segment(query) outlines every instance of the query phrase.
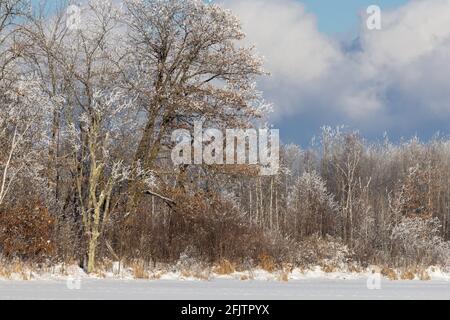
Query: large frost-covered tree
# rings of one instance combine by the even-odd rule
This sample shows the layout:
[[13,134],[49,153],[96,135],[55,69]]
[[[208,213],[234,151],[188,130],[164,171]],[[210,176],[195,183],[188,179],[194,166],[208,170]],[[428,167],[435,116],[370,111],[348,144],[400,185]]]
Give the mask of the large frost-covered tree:
[[[243,33],[238,20],[228,11],[217,5],[204,3],[198,0],[125,0],[125,19],[127,27],[126,41],[130,52],[128,59],[129,63],[123,71],[123,80],[125,87],[138,96],[138,102],[145,112],[145,126],[133,160],[148,169],[152,169],[168,135],[174,127],[191,129],[194,120],[204,119],[216,127],[247,127],[249,121],[263,114],[263,104],[254,83],[255,78],[263,73],[261,66],[261,60],[254,55],[252,48],[242,46]],[[139,201],[141,191],[138,185],[132,184],[131,189],[135,203]]]

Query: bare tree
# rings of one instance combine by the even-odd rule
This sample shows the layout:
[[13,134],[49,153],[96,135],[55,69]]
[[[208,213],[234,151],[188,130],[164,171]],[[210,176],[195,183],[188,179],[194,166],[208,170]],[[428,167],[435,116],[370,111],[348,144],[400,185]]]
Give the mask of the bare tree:
[[50,107],[50,101],[35,87],[38,82],[28,78],[21,78],[16,81],[11,88],[2,94],[1,99],[2,107],[0,110],[0,145],[2,150],[0,153],[0,205],[4,203],[9,193],[21,178],[39,178],[38,172],[40,168],[38,161],[42,146],[46,144],[45,140],[46,126],[47,121],[46,116]]

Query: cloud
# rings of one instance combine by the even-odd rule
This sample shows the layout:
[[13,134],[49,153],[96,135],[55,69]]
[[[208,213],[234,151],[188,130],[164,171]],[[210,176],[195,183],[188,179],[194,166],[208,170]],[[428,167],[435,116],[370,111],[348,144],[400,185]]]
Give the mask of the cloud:
[[369,135],[380,135],[386,130],[398,135],[427,134],[433,131],[445,129],[446,121],[450,120],[450,19],[450,0],[411,0],[408,4],[391,11],[382,11],[382,30],[368,30],[363,19],[358,37],[351,50],[338,41],[318,31],[315,16],[306,11],[302,4],[294,0],[225,0],[225,5],[240,17],[249,42],[254,43],[266,61],[266,67],[273,76],[260,82],[261,89],[276,106],[274,118],[279,123],[290,123],[294,117],[306,128],[298,131],[305,133],[325,124],[347,124]]
[[288,0],[251,0],[247,1],[237,0],[230,0],[225,3],[242,21],[244,30],[248,36],[248,41],[256,45],[257,50],[265,59],[265,68],[271,75],[269,80],[264,81],[263,88],[273,88],[268,95],[276,94],[278,113],[292,111],[291,106],[302,92],[309,84],[325,76],[333,65],[342,57],[338,45],[320,33],[317,29],[315,16],[306,12],[303,6],[299,2]]

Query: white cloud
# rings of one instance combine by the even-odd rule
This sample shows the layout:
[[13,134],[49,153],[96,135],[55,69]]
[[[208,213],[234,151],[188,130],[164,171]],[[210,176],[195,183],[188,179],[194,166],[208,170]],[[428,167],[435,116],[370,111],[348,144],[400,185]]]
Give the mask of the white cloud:
[[388,12],[383,12],[383,30],[376,32],[366,31],[362,33],[362,45],[367,59],[376,64],[381,65],[385,64],[400,67],[406,64],[413,62],[418,58],[434,51],[446,42],[450,34],[450,1],[446,0],[416,0],[394,11]]
[[412,0],[407,4],[392,11],[382,11],[382,30],[367,30],[365,21],[361,21],[361,28],[359,36],[360,50],[346,51],[335,40],[317,31],[315,16],[305,11],[304,5],[294,0],[225,0],[225,6],[232,9],[241,19],[249,41],[256,44],[258,51],[266,58],[266,66],[272,77],[261,82],[261,87],[276,105],[276,116],[282,119],[294,115],[320,118],[326,112],[326,119],[334,118],[347,124],[362,126],[369,130],[393,129],[397,126],[412,132],[423,124],[450,118],[450,0]]
[[317,30],[315,17],[305,11],[304,7],[299,2],[288,0],[250,0],[246,1],[240,0],[230,0],[225,3],[242,21],[244,30],[247,34],[250,42],[255,45],[258,51],[266,61],[265,68],[271,75],[270,81],[264,85],[269,86],[280,92],[283,97],[283,103],[279,103],[279,108],[287,107],[284,111],[288,111],[291,97],[295,98],[311,81],[315,81],[328,73],[332,65],[337,63],[341,56],[338,45]]

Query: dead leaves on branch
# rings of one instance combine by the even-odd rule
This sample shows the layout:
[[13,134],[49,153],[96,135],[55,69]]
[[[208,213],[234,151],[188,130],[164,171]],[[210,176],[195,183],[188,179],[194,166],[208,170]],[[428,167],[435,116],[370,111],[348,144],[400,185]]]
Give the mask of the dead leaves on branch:
[[34,202],[34,204],[26,205],[18,208],[4,209],[0,210],[0,246],[3,254],[7,257],[12,258],[16,257],[40,261],[50,257],[55,253],[56,248],[55,244],[52,240],[53,233],[55,225],[55,219],[49,213],[47,209],[38,202]]

